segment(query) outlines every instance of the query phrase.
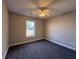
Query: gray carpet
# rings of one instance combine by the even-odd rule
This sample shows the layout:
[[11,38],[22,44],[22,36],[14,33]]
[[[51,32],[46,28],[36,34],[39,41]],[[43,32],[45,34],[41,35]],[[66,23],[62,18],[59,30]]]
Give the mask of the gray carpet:
[[75,57],[76,53],[76,52],[72,50],[66,48],[58,45],[54,43],[50,42],[46,40],[41,40],[33,42],[20,45],[16,46],[14,46],[10,47],[7,54],[5,59],[76,59],[76,55]]

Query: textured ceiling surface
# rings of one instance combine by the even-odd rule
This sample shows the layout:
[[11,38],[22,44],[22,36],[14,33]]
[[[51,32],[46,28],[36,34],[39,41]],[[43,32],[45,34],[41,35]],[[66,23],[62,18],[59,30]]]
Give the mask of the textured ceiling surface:
[[62,14],[68,12],[75,10],[76,6],[76,0],[6,0],[7,5],[10,12],[13,12],[24,15],[31,16],[35,17],[35,16],[31,14],[32,10],[36,9],[40,7],[45,7],[50,9],[52,11],[49,13],[53,14],[50,16],[54,16]]

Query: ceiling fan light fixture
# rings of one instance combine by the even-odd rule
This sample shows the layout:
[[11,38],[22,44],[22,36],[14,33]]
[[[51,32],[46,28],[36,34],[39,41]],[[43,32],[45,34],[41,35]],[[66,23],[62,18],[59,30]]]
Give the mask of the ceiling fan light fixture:
[[44,17],[49,16],[49,10],[47,9],[39,8],[41,9],[34,10],[32,13],[32,14],[40,17]]

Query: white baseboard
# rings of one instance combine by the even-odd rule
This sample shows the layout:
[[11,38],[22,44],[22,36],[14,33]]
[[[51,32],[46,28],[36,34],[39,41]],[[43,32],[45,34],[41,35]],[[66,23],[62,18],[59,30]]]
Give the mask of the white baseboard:
[[6,50],[4,55],[2,55],[2,59],[5,59],[7,53],[9,48],[9,45]]
[[2,59],[5,59],[7,53],[10,46],[14,46],[26,43],[32,42],[44,39],[45,38],[41,38],[41,39],[30,40],[28,41],[20,42],[12,44],[10,44],[6,50],[4,56],[3,54]]
[[14,46],[22,44],[31,42],[39,40],[42,40],[43,38],[39,39],[37,39],[25,41],[12,44],[8,45],[10,46]]
[[73,50],[76,51],[76,49],[65,44],[58,42],[54,40],[51,40],[45,39],[51,42],[55,43],[62,46]]

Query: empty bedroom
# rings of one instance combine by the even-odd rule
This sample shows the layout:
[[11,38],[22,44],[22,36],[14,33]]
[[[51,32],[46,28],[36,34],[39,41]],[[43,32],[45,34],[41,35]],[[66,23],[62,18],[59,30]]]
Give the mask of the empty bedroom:
[[76,59],[76,0],[2,0],[2,59]]

